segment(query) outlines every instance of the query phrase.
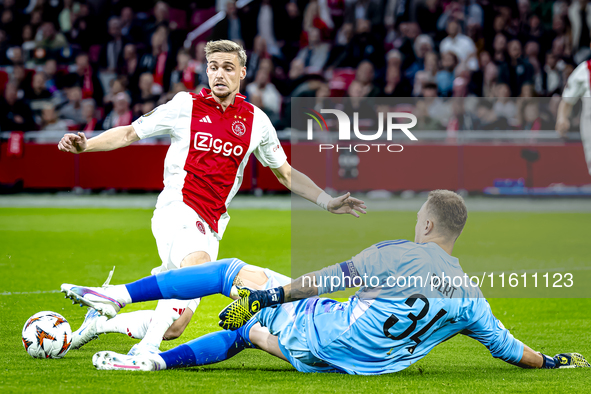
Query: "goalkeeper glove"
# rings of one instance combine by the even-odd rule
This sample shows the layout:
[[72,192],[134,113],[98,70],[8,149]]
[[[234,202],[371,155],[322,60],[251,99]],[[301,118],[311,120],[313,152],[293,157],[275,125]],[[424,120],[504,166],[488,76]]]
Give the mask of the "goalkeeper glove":
[[587,367],[591,367],[591,365],[587,361],[581,354],[577,353],[563,353],[556,355],[552,358],[546,355],[540,353],[544,359],[542,368],[545,369],[570,368]]
[[274,288],[266,290],[254,290],[243,287],[237,287],[238,296],[241,298],[234,301],[220,312],[219,317],[220,319],[219,326],[225,329],[235,330],[241,327],[257,313],[263,308],[280,304],[284,302],[284,291],[282,287]]

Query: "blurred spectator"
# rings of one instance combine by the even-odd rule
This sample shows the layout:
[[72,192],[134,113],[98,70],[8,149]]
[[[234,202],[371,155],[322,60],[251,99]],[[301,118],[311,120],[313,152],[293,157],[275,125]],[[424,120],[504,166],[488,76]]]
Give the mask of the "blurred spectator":
[[139,61],[135,44],[127,43],[123,50],[123,59],[121,67],[118,74],[126,76],[131,86],[137,86],[139,76],[137,72],[138,70],[138,65]]
[[286,9],[286,15],[285,20],[281,23],[283,24],[284,36],[283,34],[284,45],[282,49],[283,56],[287,59],[293,59],[299,51],[300,43],[300,35],[303,23],[303,19],[297,3],[289,2],[285,5]]
[[117,17],[111,17],[108,22],[108,32],[111,38],[106,45],[102,46],[99,58],[99,66],[104,70],[110,73],[115,73],[116,70],[121,68],[123,61],[123,54],[124,48],[127,43],[123,36],[121,28],[121,20]]
[[437,91],[438,89],[436,83],[427,83],[423,88],[423,94],[424,100],[428,108],[428,112],[430,117],[434,119],[443,125],[447,125],[450,115],[450,111],[449,104],[445,102],[440,98],[439,99]]
[[65,37],[61,32],[57,31],[53,22],[44,22],[41,27],[36,36],[37,46],[45,49],[51,53],[61,49],[67,46],[68,42]]
[[78,13],[80,8],[80,4],[73,1],[75,0],[63,0],[63,8],[59,14],[58,20],[61,32],[66,33],[66,34],[70,32],[72,28],[72,21],[74,20],[74,16]]
[[161,86],[165,91],[169,84],[170,72],[172,68],[170,64],[169,57],[168,34],[168,29],[164,26],[159,26],[154,32],[151,37],[151,52],[145,54],[141,57],[138,68],[140,73],[149,72],[153,74],[155,83]]
[[394,41],[393,46],[401,52],[402,56],[402,70],[406,70],[416,61],[415,48],[416,50],[415,41],[420,34],[419,28],[417,23],[405,22],[400,24],[399,28],[400,32],[400,36]]
[[128,41],[135,42],[142,42],[142,35],[141,28],[137,22],[132,7],[127,6],[122,8],[120,15],[121,30],[122,34]]
[[440,53],[449,52],[453,52],[462,63],[475,54],[476,50],[474,43],[469,37],[461,33],[460,24],[454,19],[450,19],[447,23],[446,33],[449,35],[441,41],[440,48]]
[[414,42],[414,50],[415,60],[405,71],[405,76],[411,84],[414,83],[415,74],[419,71],[423,70],[425,66],[425,55],[433,51],[434,47],[433,40],[427,35],[423,34],[418,36]]
[[[369,21],[372,25],[376,25],[382,22],[384,16],[381,12],[378,3],[371,0],[359,0],[355,2],[348,2],[345,9],[345,22],[355,24],[359,20],[365,20]],[[391,18],[394,18],[393,14]]]
[[508,121],[509,125],[514,126],[517,122],[517,108],[514,102],[510,99],[511,93],[510,89],[508,85],[503,83],[498,83],[500,84],[496,85],[494,94],[497,99],[493,107],[494,110],[498,117],[504,117]]
[[242,25],[239,16],[235,1],[233,0],[226,1],[226,16],[220,22],[215,25],[210,39],[213,40],[227,39],[235,41],[236,40],[244,41],[242,30]]
[[588,0],[574,0],[568,9],[568,17],[571,25],[572,45],[572,52],[573,54],[583,47],[587,51],[591,43],[591,34],[590,30],[591,22],[591,4],[589,4]]
[[470,80],[468,88],[471,94],[479,97],[483,96],[484,76],[484,71],[488,65],[492,60],[490,54],[486,51],[482,51],[479,55],[479,68],[470,74]]
[[269,58],[270,56],[267,50],[265,39],[261,36],[255,36],[253,50],[248,59],[247,75],[246,77],[248,81],[252,81],[255,77],[257,73],[259,65],[262,59]]
[[[542,87],[543,91],[547,96],[551,96],[561,91],[563,85],[562,74],[559,68],[559,63],[557,57],[551,52],[546,53],[546,59],[544,67],[542,71]],[[564,63],[562,66],[564,67]]]
[[57,61],[54,59],[47,59],[43,67],[44,72],[46,77],[46,88],[53,96],[57,98],[59,102],[62,96],[60,89],[62,88],[62,81],[57,80],[59,79],[57,74],[58,68]]
[[427,83],[436,83],[436,76],[439,70],[438,64],[439,62],[439,58],[435,52],[430,52],[425,55],[424,66],[424,70],[418,71],[415,75],[415,77],[412,96],[422,96],[423,87]]
[[300,50],[297,56],[304,64],[307,73],[319,73],[323,68],[328,58],[330,49],[330,44],[321,42],[320,30],[316,28],[311,28],[308,32],[308,45]]
[[331,68],[335,66],[343,63],[348,54],[349,48],[354,32],[353,24],[349,23],[344,23],[341,28],[337,33],[335,44],[332,49],[329,55],[328,59],[326,63],[326,67]]
[[415,128],[418,130],[432,131],[433,130],[442,130],[442,127],[440,123],[429,115],[429,109],[427,104],[424,100],[420,100],[416,102],[414,113],[417,118],[417,124]]
[[25,90],[30,89],[30,83],[32,82],[30,78],[28,78],[26,70],[23,64],[15,64],[13,67],[12,81],[14,81],[16,85],[18,90],[18,94],[19,98],[23,98]]
[[521,91],[521,87],[525,84],[532,84],[534,71],[532,66],[526,59],[522,58],[522,51],[521,44],[516,38],[508,43],[508,53],[509,57],[508,61],[500,66],[499,71],[499,83],[506,84],[510,87],[511,96],[516,97],[520,95]]
[[177,83],[181,83],[184,87],[184,89],[191,90],[195,90],[199,82],[199,76],[195,72],[192,66],[191,62],[191,58],[189,52],[185,50],[180,50],[177,54],[177,64],[176,68],[172,71],[171,78],[171,86]]
[[22,48],[19,46],[14,46],[10,48],[6,51],[6,53],[8,62],[6,63],[11,64],[15,64],[24,63],[25,60],[23,54]]
[[273,2],[270,0],[262,0],[256,10],[256,34],[261,36],[264,38],[269,54],[276,56],[280,56],[279,47],[277,43],[276,36],[277,30],[282,28],[281,23],[281,16],[278,7],[280,6],[279,2]]
[[32,111],[25,101],[17,98],[18,87],[16,83],[12,82],[8,82],[5,88],[4,95],[0,100],[0,131],[27,131],[36,130],[37,126],[34,121]]
[[507,54],[506,56],[507,48],[507,37],[503,34],[499,33],[494,36],[493,47],[493,54],[492,58],[495,63],[499,65],[507,61]]
[[423,3],[417,4],[416,13],[416,18],[421,30],[423,34],[427,34],[434,38],[437,32],[437,22],[443,12],[439,0],[427,0]]
[[87,132],[94,131],[98,129],[98,118],[95,116],[96,112],[96,106],[94,100],[90,99],[86,99],[82,101],[82,114],[84,119],[83,126],[81,129],[83,132]]
[[70,32],[70,42],[79,46],[84,52],[88,51],[91,45],[95,44],[98,40],[102,40],[102,37],[97,33],[98,29],[96,29],[91,15],[90,14],[90,5],[82,1],[80,4],[80,9],[72,26],[72,30]]
[[114,97],[113,104],[113,109],[106,117],[103,122],[102,128],[106,130],[114,127],[130,125],[133,120],[132,116],[132,112],[130,109],[130,104],[131,104],[129,96],[125,93],[119,93]]
[[499,117],[493,108],[493,103],[488,100],[483,99],[478,101],[476,112],[477,118],[475,126],[475,130],[509,130],[509,126],[506,117]]
[[364,19],[357,19],[355,33],[347,50],[347,53],[341,62],[333,64],[336,67],[356,67],[363,60],[368,60],[377,67],[381,67],[383,63],[383,55],[380,54],[380,45],[371,32],[371,25],[369,21]]
[[75,72],[71,74],[68,78],[70,81],[69,86],[77,85],[82,87],[82,96],[84,99],[89,98],[93,98],[98,103],[102,105],[103,91],[101,83],[92,67],[91,68],[89,57],[87,53],[79,53],[75,59]]
[[47,100],[51,99],[52,95],[46,87],[46,77],[44,72],[36,72],[32,78],[31,86],[24,90],[24,95],[25,99],[32,102],[40,100]]
[[141,112],[141,109],[135,108],[136,106],[149,101],[153,102],[157,102],[160,94],[163,92],[160,86],[154,83],[154,79],[152,74],[148,73],[144,73],[140,75],[138,87],[139,87],[139,91],[134,98],[134,102],[135,104],[134,108],[134,112],[139,113]]
[[59,110],[59,114],[61,118],[70,120],[74,123],[80,126],[84,124],[86,120],[83,113],[82,102],[82,92],[79,86],[74,86],[66,89],[67,103]]
[[37,45],[34,38],[34,32],[32,27],[29,23],[23,27],[21,38],[22,43],[21,47],[24,55],[25,61],[30,61],[33,57],[33,53]]
[[302,27],[303,31],[303,38],[306,37],[309,31],[314,28],[318,29],[320,34],[320,39],[326,39],[330,37],[332,30],[334,26],[328,9],[325,2],[311,1],[306,7],[304,11],[303,23]]
[[[46,103],[43,107],[41,112],[42,126],[41,131],[59,131],[63,132],[68,130],[68,123],[64,120],[59,119],[55,109],[54,105],[50,103]],[[38,138],[36,142],[44,142]]]
[[453,81],[455,77],[454,71],[458,63],[458,60],[456,56],[453,52],[442,52],[441,59],[442,69],[436,73],[436,80],[440,96],[447,97],[451,96],[453,85]]
[[368,61],[362,61],[357,68],[355,76],[355,81],[359,83],[361,88],[363,97],[374,97],[379,96],[380,90],[373,82],[375,77],[374,68],[373,64]]
[[393,66],[388,66],[386,73],[386,81],[383,91],[382,96],[387,97],[410,97],[412,93],[412,86],[409,81],[401,76],[400,68]]
[[249,99],[252,103],[260,108],[269,116],[270,120],[274,123],[278,121],[282,101],[280,93],[270,81],[269,71],[261,68],[257,73],[254,81],[246,86],[246,92]]

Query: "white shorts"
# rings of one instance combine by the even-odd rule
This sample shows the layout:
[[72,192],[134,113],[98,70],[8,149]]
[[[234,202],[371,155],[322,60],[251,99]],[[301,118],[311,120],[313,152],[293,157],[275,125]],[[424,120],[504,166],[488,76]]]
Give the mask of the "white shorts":
[[199,251],[203,251],[209,254],[211,261],[217,260],[219,248],[219,242],[206,222],[191,208],[182,202],[176,201],[155,210],[152,220],[152,231],[156,241],[159,255],[163,264],[152,270],[152,274],[180,268],[180,264],[187,255]]

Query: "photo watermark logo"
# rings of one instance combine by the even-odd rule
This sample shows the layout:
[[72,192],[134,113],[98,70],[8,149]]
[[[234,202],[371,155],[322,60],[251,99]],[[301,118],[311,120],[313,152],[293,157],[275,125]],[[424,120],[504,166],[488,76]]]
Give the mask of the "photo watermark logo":
[[[402,131],[410,140],[414,141],[418,140],[409,129],[413,127],[417,124],[417,119],[414,114],[402,112],[389,112],[385,113],[381,112],[377,113],[378,127],[376,132],[372,134],[364,134],[359,129],[359,112],[353,112],[353,123],[351,128],[351,122],[349,116],[343,111],[335,109],[320,109],[320,113],[310,108],[306,108],[305,114],[313,118],[307,120],[307,140],[313,140],[314,136],[314,120],[318,125],[321,131],[329,131],[328,125],[322,114],[331,114],[336,116],[338,124],[338,137],[339,141],[352,141],[351,129],[354,135],[353,138],[363,141],[377,141],[382,138],[384,131],[384,123],[386,123],[386,140],[391,142],[394,131]],[[402,152],[403,146],[398,144],[371,143],[343,145],[323,143],[319,145],[319,151],[335,149],[337,152],[343,150],[359,152],[368,152],[373,149],[379,152],[381,148],[389,152]],[[410,119],[409,123],[398,123],[401,119]]]

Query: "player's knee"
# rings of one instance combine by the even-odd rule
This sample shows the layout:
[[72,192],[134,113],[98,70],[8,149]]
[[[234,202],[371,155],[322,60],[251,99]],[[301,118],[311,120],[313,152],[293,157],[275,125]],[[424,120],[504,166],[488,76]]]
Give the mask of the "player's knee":
[[210,261],[211,261],[210,257],[208,253],[203,251],[199,251],[190,254],[185,257],[182,261],[180,265],[181,268],[185,267],[198,265],[206,263]]

